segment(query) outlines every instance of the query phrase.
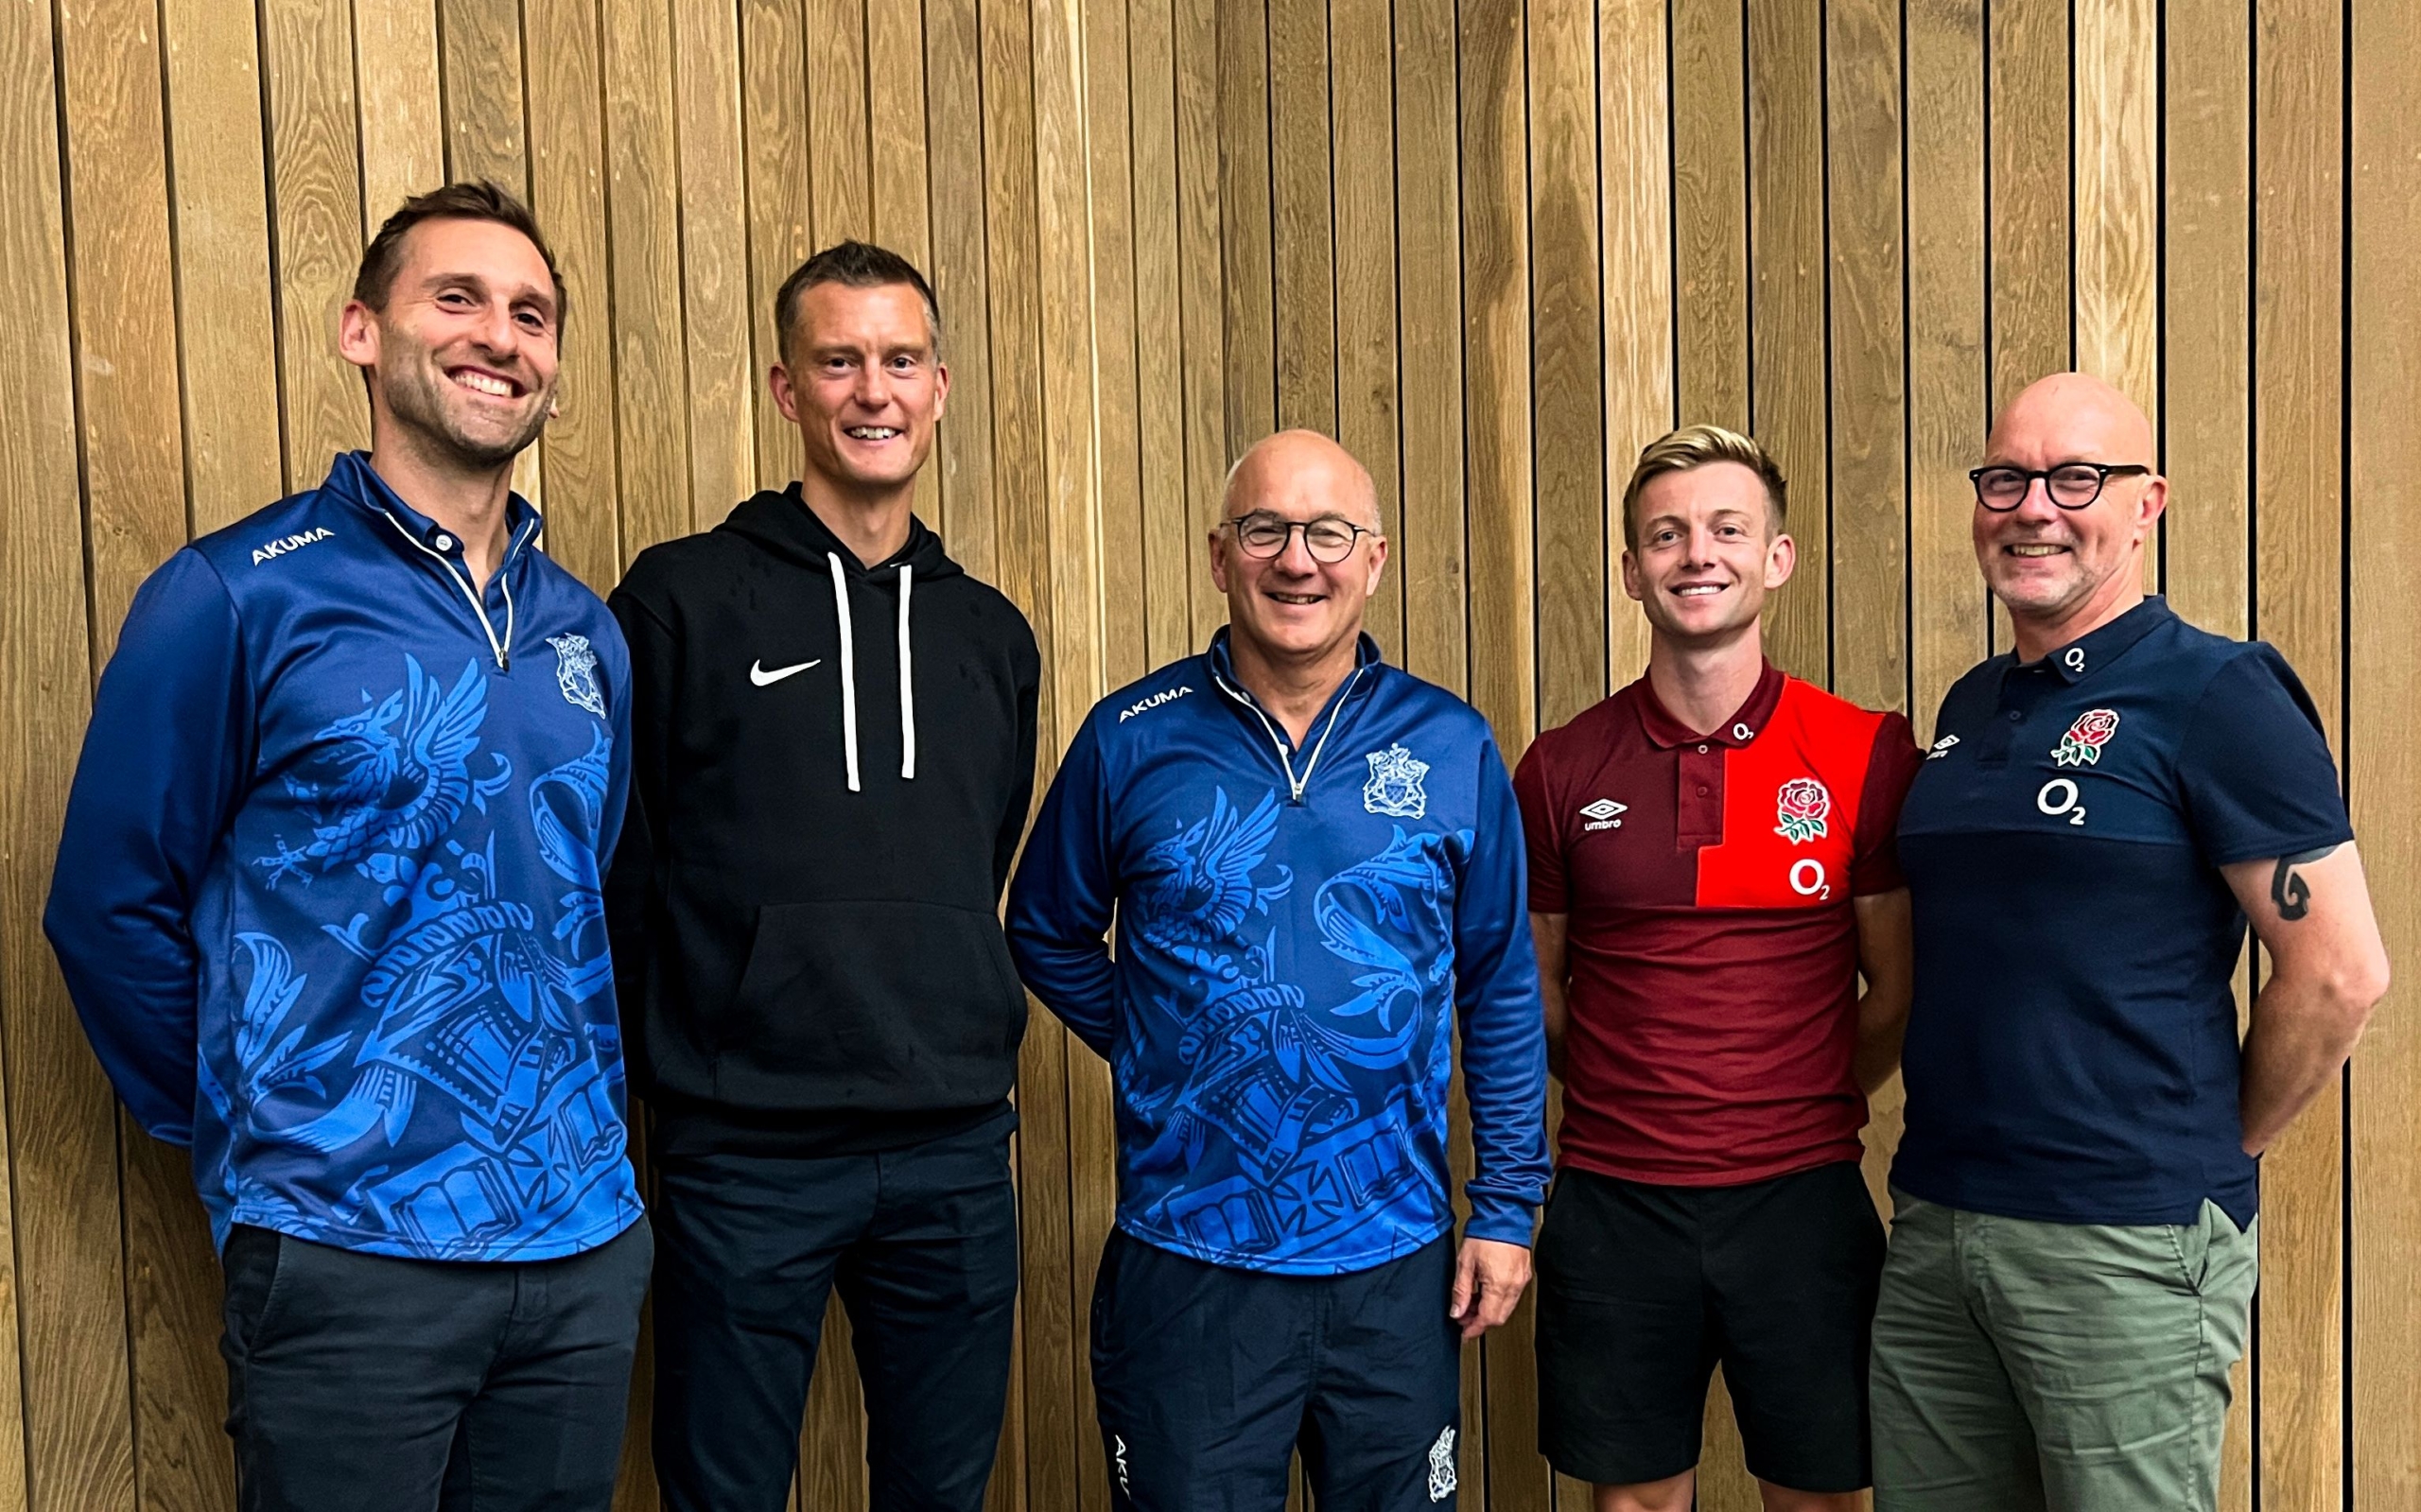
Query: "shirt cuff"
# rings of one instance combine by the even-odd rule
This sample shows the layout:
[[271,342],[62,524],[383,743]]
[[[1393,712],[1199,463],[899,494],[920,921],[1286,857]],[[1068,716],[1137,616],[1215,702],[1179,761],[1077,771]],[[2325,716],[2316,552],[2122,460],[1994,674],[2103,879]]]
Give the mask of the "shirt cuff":
[[1472,1213],[1465,1230],[1465,1237],[1530,1247],[1533,1242],[1536,1205],[1498,1195],[1474,1193]]

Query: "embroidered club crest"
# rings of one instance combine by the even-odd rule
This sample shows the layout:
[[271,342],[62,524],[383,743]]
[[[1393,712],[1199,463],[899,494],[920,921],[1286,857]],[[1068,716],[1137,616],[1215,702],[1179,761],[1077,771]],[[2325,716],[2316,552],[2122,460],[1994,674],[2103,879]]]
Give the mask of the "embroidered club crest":
[[1455,1430],[1449,1426],[1443,1429],[1429,1451],[1428,1496],[1432,1503],[1442,1502],[1457,1489],[1457,1479],[1454,1456]]
[[1827,823],[1832,804],[1828,791],[1821,782],[1811,777],[1802,777],[1784,784],[1778,791],[1777,804],[1778,824],[1775,832],[1796,845],[1828,834]]
[[560,688],[566,701],[601,719],[606,717],[606,708],[596,672],[599,659],[588,639],[578,634],[566,633],[547,638],[558,656],[557,675]]
[[2052,754],[2056,765],[2070,767],[2098,764],[2099,751],[2111,739],[2120,721],[2116,711],[2103,708],[2090,710],[2080,716],[2070,726]]
[[1366,811],[1400,818],[1419,819],[1425,816],[1426,795],[1421,784],[1430,765],[1417,759],[1399,742],[1383,751],[1369,753],[1367,757],[1371,772],[1363,792]]

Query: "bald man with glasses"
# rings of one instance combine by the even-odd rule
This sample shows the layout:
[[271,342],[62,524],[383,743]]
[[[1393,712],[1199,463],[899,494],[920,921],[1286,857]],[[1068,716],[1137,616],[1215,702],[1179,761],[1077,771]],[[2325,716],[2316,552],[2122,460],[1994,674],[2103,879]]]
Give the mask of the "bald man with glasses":
[[[1995,421],[1975,485],[1972,537],[1987,587],[2010,614],[2015,647],[1977,666],[1949,690],[1900,821],[1899,858],[1911,892],[1916,984],[1905,1045],[1906,1132],[1891,1172],[1896,1211],[1873,1333],[1872,1388],[1877,1512],[2095,1512],[2108,1508],[2213,1508],[2231,1367],[2243,1349],[2256,1275],[2258,1158],[2344,1065],[2389,972],[2317,710],[2277,651],[2197,630],[2142,591],[2143,559],[2168,497],[2142,411],[2099,379],[2061,373],[2027,388]],[[2249,921],[2271,964],[2240,1045],[2231,984]]]

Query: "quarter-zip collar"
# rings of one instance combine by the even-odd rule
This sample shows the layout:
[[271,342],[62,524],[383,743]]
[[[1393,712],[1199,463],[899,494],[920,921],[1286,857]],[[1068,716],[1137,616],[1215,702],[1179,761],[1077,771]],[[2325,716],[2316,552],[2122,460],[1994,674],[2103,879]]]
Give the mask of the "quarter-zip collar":
[[488,642],[497,669],[509,672],[515,627],[511,578],[522,552],[543,527],[540,512],[516,494],[509,495],[506,507],[507,546],[489,585],[501,601],[501,623],[470,580],[462,542],[443,526],[407,503],[370,464],[367,453],[357,451],[339,454],[325,485],[386,524],[408,555],[434,565],[450,581],[471,609]]
[[1376,680],[1376,669],[1385,663],[1376,640],[1365,632],[1358,638],[1354,669],[1331,697],[1309,727],[1314,744],[1298,774],[1294,757],[1301,752],[1289,739],[1283,725],[1269,715],[1234,676],[1228,626],[1215,631],[1207,654],[1211,678],[1224,695],[1258,724],[1270,744],[1287,779],[1291,805],[1301,805],[1329,739],[1344,714],[1349,701],[1367,692]]

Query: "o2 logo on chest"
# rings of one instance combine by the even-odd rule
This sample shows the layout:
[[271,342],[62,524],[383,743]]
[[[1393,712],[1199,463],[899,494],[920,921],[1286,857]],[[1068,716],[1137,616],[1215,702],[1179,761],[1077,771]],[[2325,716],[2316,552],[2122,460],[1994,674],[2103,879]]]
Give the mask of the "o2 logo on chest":
[[2078,782],[2066,777],[2055,777],[2046,782],[2036,794],[2036,805],[2040,812],[2050,817],[2066,816],[2068,824],[2074,827],[2085,825],[2087,809],[2081,802]]

